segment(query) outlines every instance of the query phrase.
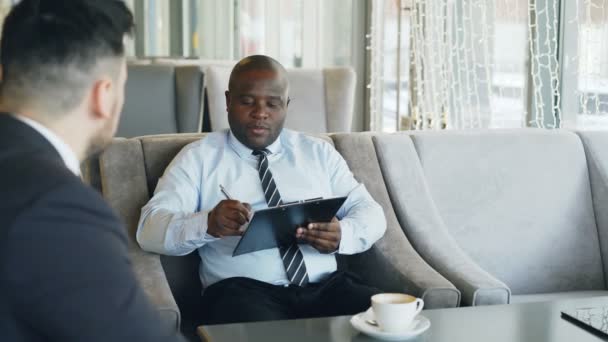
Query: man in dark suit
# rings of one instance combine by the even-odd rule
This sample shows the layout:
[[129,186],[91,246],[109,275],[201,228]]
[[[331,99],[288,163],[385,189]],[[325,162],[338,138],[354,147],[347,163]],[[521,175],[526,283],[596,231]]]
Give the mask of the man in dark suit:
[[0,86],[0,239],[0,341],[174,341],[179,339],[171,329],[164,328],[156,312],[137,283],[128,255],[126,234],[117,217],[97,193],[80,181],[79,164],[90,151],[103,147],[115,132],[123,102],[126,65],[124,54],[124,38],[133,28],[133,16],[121,0],[23,0],[11,10],[4,24],[1,43],[2,82]]

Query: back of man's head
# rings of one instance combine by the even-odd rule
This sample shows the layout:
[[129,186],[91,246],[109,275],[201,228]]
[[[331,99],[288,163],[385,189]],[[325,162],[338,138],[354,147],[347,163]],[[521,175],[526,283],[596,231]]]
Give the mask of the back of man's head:
[[0,96],[4,104],[8,103],[12,108],[32,107],[50,114],[59,115],[75,108],[82,100],[94,80],[102,74],[117,77],[124,58],[124,36],[130,34],[134,26],[131,12],[121,0],[21,0],[11,11],[4,22],[0,47],[0,62],[2,66],[2,82],[0,86]]

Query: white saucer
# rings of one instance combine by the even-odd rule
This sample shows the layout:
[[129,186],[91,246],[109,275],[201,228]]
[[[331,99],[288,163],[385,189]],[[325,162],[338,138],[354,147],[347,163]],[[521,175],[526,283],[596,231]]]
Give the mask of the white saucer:
[[414,319],[406,331],[398,333],[390,333],[382,331],[379,327],[367,323],[366,320],[374,320],[374,314],[372,308],[369,308],[366,312],[362,312],[352,317],[350,321],[352,326],[359,331],[372,337],[384,340],[395,341],[409,339],[418,336],[429,328],[431,324],[427,318],[419,314]]

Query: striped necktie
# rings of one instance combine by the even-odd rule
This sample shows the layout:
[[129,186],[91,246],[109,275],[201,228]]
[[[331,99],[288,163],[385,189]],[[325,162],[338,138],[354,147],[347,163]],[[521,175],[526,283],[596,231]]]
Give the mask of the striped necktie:
[[[289,281],[293,284],[301,286],[305,286],[309,280],[303,255],[298,245],[295,243],[289,246],[280,247],[279,250]],[[268,150],[255,150],[252,155],[258,156],[258,169],[259,177],[261,181],[268,207],[273,207],[282,204],[281,196],[276,185],[272,174],[269,168],[267,156]]]

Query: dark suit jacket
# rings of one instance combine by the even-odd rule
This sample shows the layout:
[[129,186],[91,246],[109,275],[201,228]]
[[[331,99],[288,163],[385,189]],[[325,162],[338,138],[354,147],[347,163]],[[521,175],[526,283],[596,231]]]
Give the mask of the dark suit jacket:
[[0,113],[0,341],[174,341],[178,339],[171,332],[162,330],[159,318],[136,281],[128,255],[126,232],[116,216],[96,191],[82,183],[80,179],[68,170],[54,147],[34,129],[7,114]]

